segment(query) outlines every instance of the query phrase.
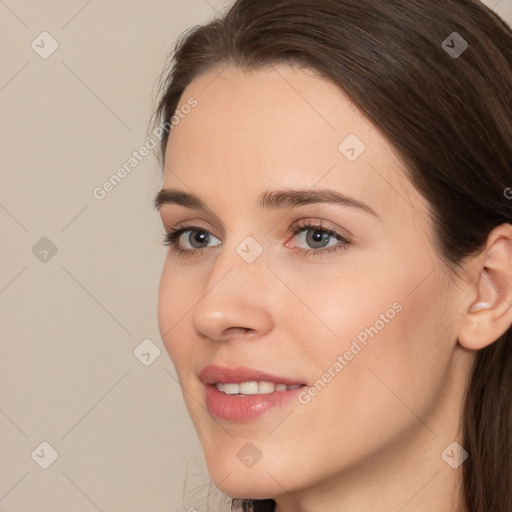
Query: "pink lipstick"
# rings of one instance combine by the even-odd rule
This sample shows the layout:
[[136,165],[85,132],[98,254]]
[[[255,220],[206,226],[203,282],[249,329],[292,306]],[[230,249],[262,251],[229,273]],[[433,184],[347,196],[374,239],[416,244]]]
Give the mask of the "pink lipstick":
[[287,377],[270,374],[262,371],[241,366],[232,369],[215,365],[208,365],[200,372],[199,377],[205,385],[205,396],[208,409],[217,418],[235,422],[246,422],[256,419],[271,409],[283,406],[292,401],[306,384],[298,380]]

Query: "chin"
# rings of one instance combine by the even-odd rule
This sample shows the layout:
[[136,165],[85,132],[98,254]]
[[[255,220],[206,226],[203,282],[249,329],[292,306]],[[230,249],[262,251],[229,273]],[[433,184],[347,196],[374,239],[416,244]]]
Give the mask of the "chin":
[[217,486],[220,491],[231,498],[248,499],[271,499],[283,492],[282,488],[277,485],[275,481],[269,482],[268,474],[265,482],[261,482],[259,479],[252,476],[240,478],[232,475],[223,482]]
[[268,499],[283,493],[283,488],[279,483],[281,479],[278,471],[269,470],[262,458],[254,467],[246,468],[236,457],[235,453],[235,464],[230,454],[230,463],[219,458],[206,459],[206,463],[209,475],[212,481],[219,490],[226,495],[232,498],[259,499]]

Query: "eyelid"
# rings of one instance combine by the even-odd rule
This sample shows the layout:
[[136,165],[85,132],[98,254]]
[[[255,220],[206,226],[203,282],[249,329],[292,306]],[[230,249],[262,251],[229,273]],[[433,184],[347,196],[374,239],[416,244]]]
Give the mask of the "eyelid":
[[305,230],[306,228],[315,229],[320,229],[329,232],[346,240],[349,241],[353,236],[348,230],[340,228],[334,224],[319,218],[313,218],[309,218],[301,219],[293,223],[289,228],[289,232],[295,232],[299,230]]
[[170,231],[174,232],[181,229],[188,230],[197,230],[204,231],[213,236],[219,239],[224,235],[224,231],[221,231],[220,234],[216,234],[217,230],[212,228],[211,225],[205,222],[197,220],[185,220],[179,222],[175,224],[164,222],[164,227],[166,231]]
[[177,223],[172,227],[175,229],[179,229],[183,227],[186,227],[190,229],[193,228],[203,229],[210,232],[214,231],[209,227],[209,224],[203,221],[197,220],[191,220],[187,219]]

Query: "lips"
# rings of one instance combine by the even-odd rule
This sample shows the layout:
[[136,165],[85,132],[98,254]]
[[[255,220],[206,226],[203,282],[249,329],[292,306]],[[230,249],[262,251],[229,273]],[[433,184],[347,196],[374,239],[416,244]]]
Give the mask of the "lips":
[[[213,416],[227,421],[242,423],[254,420],[268,412],[285,406],[291,402],[306,384],[290,377],[281,376],[246,367],[229,368],[213,365],[209,365],[202,369],[199,375],[200,379],[205,385],[205,401],[208,409]],[[264,389],[262,393],[242,394],[247,390],[264,382]],[[272,384],[275,391],[270,390]]]
[[275,384],[284,384],[288,386],[299,385],[305,384],[304,382],[283,376],[273,375],[262,371],[241,366],[232,369],[215,365],[208,365],[201,370],[199,377],[204,384],[231,383],[235,383],[240,384],[244,382],[248,382],[255,381],[259,382],[263,381],[267,382],[271,382]]

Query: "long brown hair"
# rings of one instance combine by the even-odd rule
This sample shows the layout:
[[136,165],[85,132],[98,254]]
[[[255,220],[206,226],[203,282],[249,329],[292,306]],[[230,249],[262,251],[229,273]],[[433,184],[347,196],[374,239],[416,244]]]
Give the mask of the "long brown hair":
[[[482,249],[491,230],[500,224],[512,222],[512,203],[504,192],[512,183],[512,31],[500,17],[477,0],[237,0],[230,9],[206,25],[194,27],[179,38],[161,82],[160,99],[154,116],[158,123],[172,119],[185,88],[195,78],[215,68],[232,65],[246,71],[283,62],[312,69],[341,88],[398,151],[407,167],[411,182],[428,201],[436,236],[433,243],[448,267],[456,273],[463,260]],[[462,445],[470,454],[462,466],[462,492],[465,509],[469,512],[511,512],[512,506],[512,328],[500,338],[477,353],[466,396],[462,419]],[[274,510],[274,500],[233,500],[232,507],[257,512]],[[161,141],[161,160],[163,165],[168,136],[166,132]]]

